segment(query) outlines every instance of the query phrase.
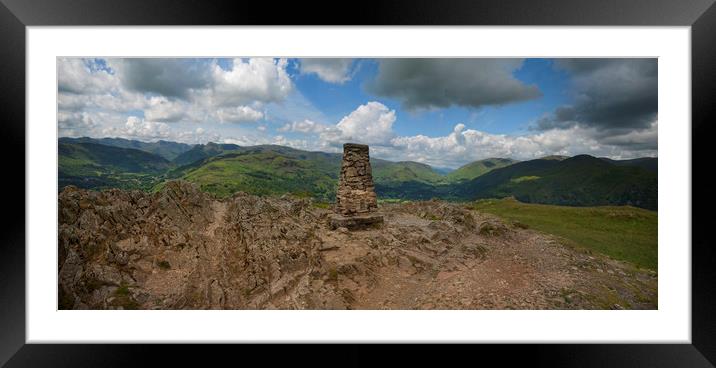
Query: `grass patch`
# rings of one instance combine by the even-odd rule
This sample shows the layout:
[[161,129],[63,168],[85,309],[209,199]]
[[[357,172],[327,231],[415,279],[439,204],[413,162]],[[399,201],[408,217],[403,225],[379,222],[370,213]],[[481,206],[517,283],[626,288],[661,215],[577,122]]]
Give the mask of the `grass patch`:
[[116,306],[121,306],[125,310],[134,310],[139,309],[140,305],[133,299],[131,295],[127,284],[123,283],[114,291],[114,299],[111,305]]
[[312,203],[313,207],[324,209],[330,209],[332,206],[332,204],[328,202],[319,201],[315,201]]
[[331,267],[328,271],[328,274],[327,281],[337,281],[338,279],[338,272],[336,268],[335,267]]
[[157,262],[158,267],[163,270],[168,270],[172,267],[171,266],[169,262],[165,260],[162,260]]
[[128,284],[122,283],[115,291],[115,295],[118,296],[128,296],[129,294]]
[[474,204],[474,209],[496,215],[512,222],[518,222],[526,225],[533,229],[562,237],[568,244],[589,249],[609,256],[615,259],[627,261],[639,267],[657,270],[658,221],[657,212],[628,206],[574,207],[522,203],[513,199],[502,199],[500,200],[481,200]]
[[538,176],[522,176],[520,177],[510,179],[510,182],[515,183],[520,183],[528,181],[537,180],[541,178]]

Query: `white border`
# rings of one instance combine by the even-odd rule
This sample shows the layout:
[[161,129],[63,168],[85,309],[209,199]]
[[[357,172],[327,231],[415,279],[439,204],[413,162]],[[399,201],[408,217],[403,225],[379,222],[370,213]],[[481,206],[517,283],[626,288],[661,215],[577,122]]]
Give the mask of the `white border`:
[[[368,28],[286,27],[27,27],[27,249],[27,342],[123,342],[342,341],[612,342],[690,342],[691,338],[690,137],[690,27],[372,27]],[[659,57],[659,309],[655,311],[56,311],[57,236],[56,187],[56,56],[78,56],[362,56],[511,57]]]

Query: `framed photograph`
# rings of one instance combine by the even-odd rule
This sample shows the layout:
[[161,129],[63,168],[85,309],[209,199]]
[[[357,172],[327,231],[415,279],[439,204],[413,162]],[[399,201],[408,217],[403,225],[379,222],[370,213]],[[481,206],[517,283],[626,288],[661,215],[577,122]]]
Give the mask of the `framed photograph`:
[[698,184],[696,167],[706,167],[716,74],[713,70],[716,11],[711,0],[684,4],[627,2],[607,6],[589,1],[472,3],[360,4],[380,15],[349,14],[339,26],[294,3],[276,18],[268,5],[228,8],[190,3],[108,4],[65,1],[5,1],[2,9],[2,101],[9,161],[18,165],[8,182],[8,198],[15,207],[2,249],[0,363],[10,366],[130,365],[147,350],[141,344],[174,343],[154,349],[167,362],[185,363],[187,343],[339,343],[333,352],[355,364],[371,362],[365,343],[479,343],[470,348],[513,362],[558,366],[710,366],[715,356],[712,309],[714,252],[696,213],[712,204],[711,196]]

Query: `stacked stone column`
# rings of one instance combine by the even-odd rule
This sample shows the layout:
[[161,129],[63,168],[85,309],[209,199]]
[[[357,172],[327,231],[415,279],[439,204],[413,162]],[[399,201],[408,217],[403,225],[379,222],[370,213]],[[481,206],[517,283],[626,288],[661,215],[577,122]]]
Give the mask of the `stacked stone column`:
[[375,193],[369,156],[369,147],[366,145],[348,143],[344,145],[344,151],[339,184],[336,201],[336,212],[344,216],[350,216],[368,213],[377,208],[377,198]]
[[375,193],[369,154],[369,146],[360,144],[345,143],[339,183],[336,198],[335,215],[331,217],[331,224],[332,228],[345,227],[350,229],[378,225],[383,222],[382,216],[370,213],[377,209],[377,197]]

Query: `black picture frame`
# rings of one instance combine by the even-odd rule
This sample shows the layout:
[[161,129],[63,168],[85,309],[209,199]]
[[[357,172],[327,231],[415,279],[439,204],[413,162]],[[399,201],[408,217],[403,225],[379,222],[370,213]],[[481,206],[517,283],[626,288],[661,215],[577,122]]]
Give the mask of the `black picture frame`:
[[[308,4],[304,2],[269,2],[134,0],[112,1],[85,0],[0,0],[0,113],[3,131],[2,143],[5,171],[2,207],[5,211],[0,252],[0,365],[9,367],[46,366],[72,367],[153,365],[146,354],[163,359],[162,364],[186,364],[196,360],[205,366],[229,356],[248,356],[237,354],[235,345],[203,346],[208,352],[199,353],[196,345],[58,345],[25,343],[25,187],[25,108],[25,30],[27,26],[140,25],[478,25],[595,26],[691,26],[692,98],[692,199],[692,267],[692,344],[620,344],[470,345],[468,354],[481,362],[497,357],[501,363],[523,363],[548,366],[711,367],[716,360],[716,316],[714,309],[716,253],[707,224],[711,223],[714,200],[708,189],[708,168],[713,167],[709,143],[713,130],[716,89],[716,7],[713,0],[676,1],[662,0],[632,0],[612,1],[578,0],[405,1]],[[437,359],[444,366],[461,363],[466,354],[430,354],[421,347],[419,353],[409,353],[400,345],[379,346],[368,353],[368,346],[341,345],[322,350],[320,358],[307,354],[305,348],[282,346],[257,355],[270,358],[273,365],[283,360],[289,364],[320,361],[343,366],[378,362],[404,365],[413,360],[424,362]],[[339,360],[326,359],[330,354]],[[686,247],[690,244],[671,244]]]

